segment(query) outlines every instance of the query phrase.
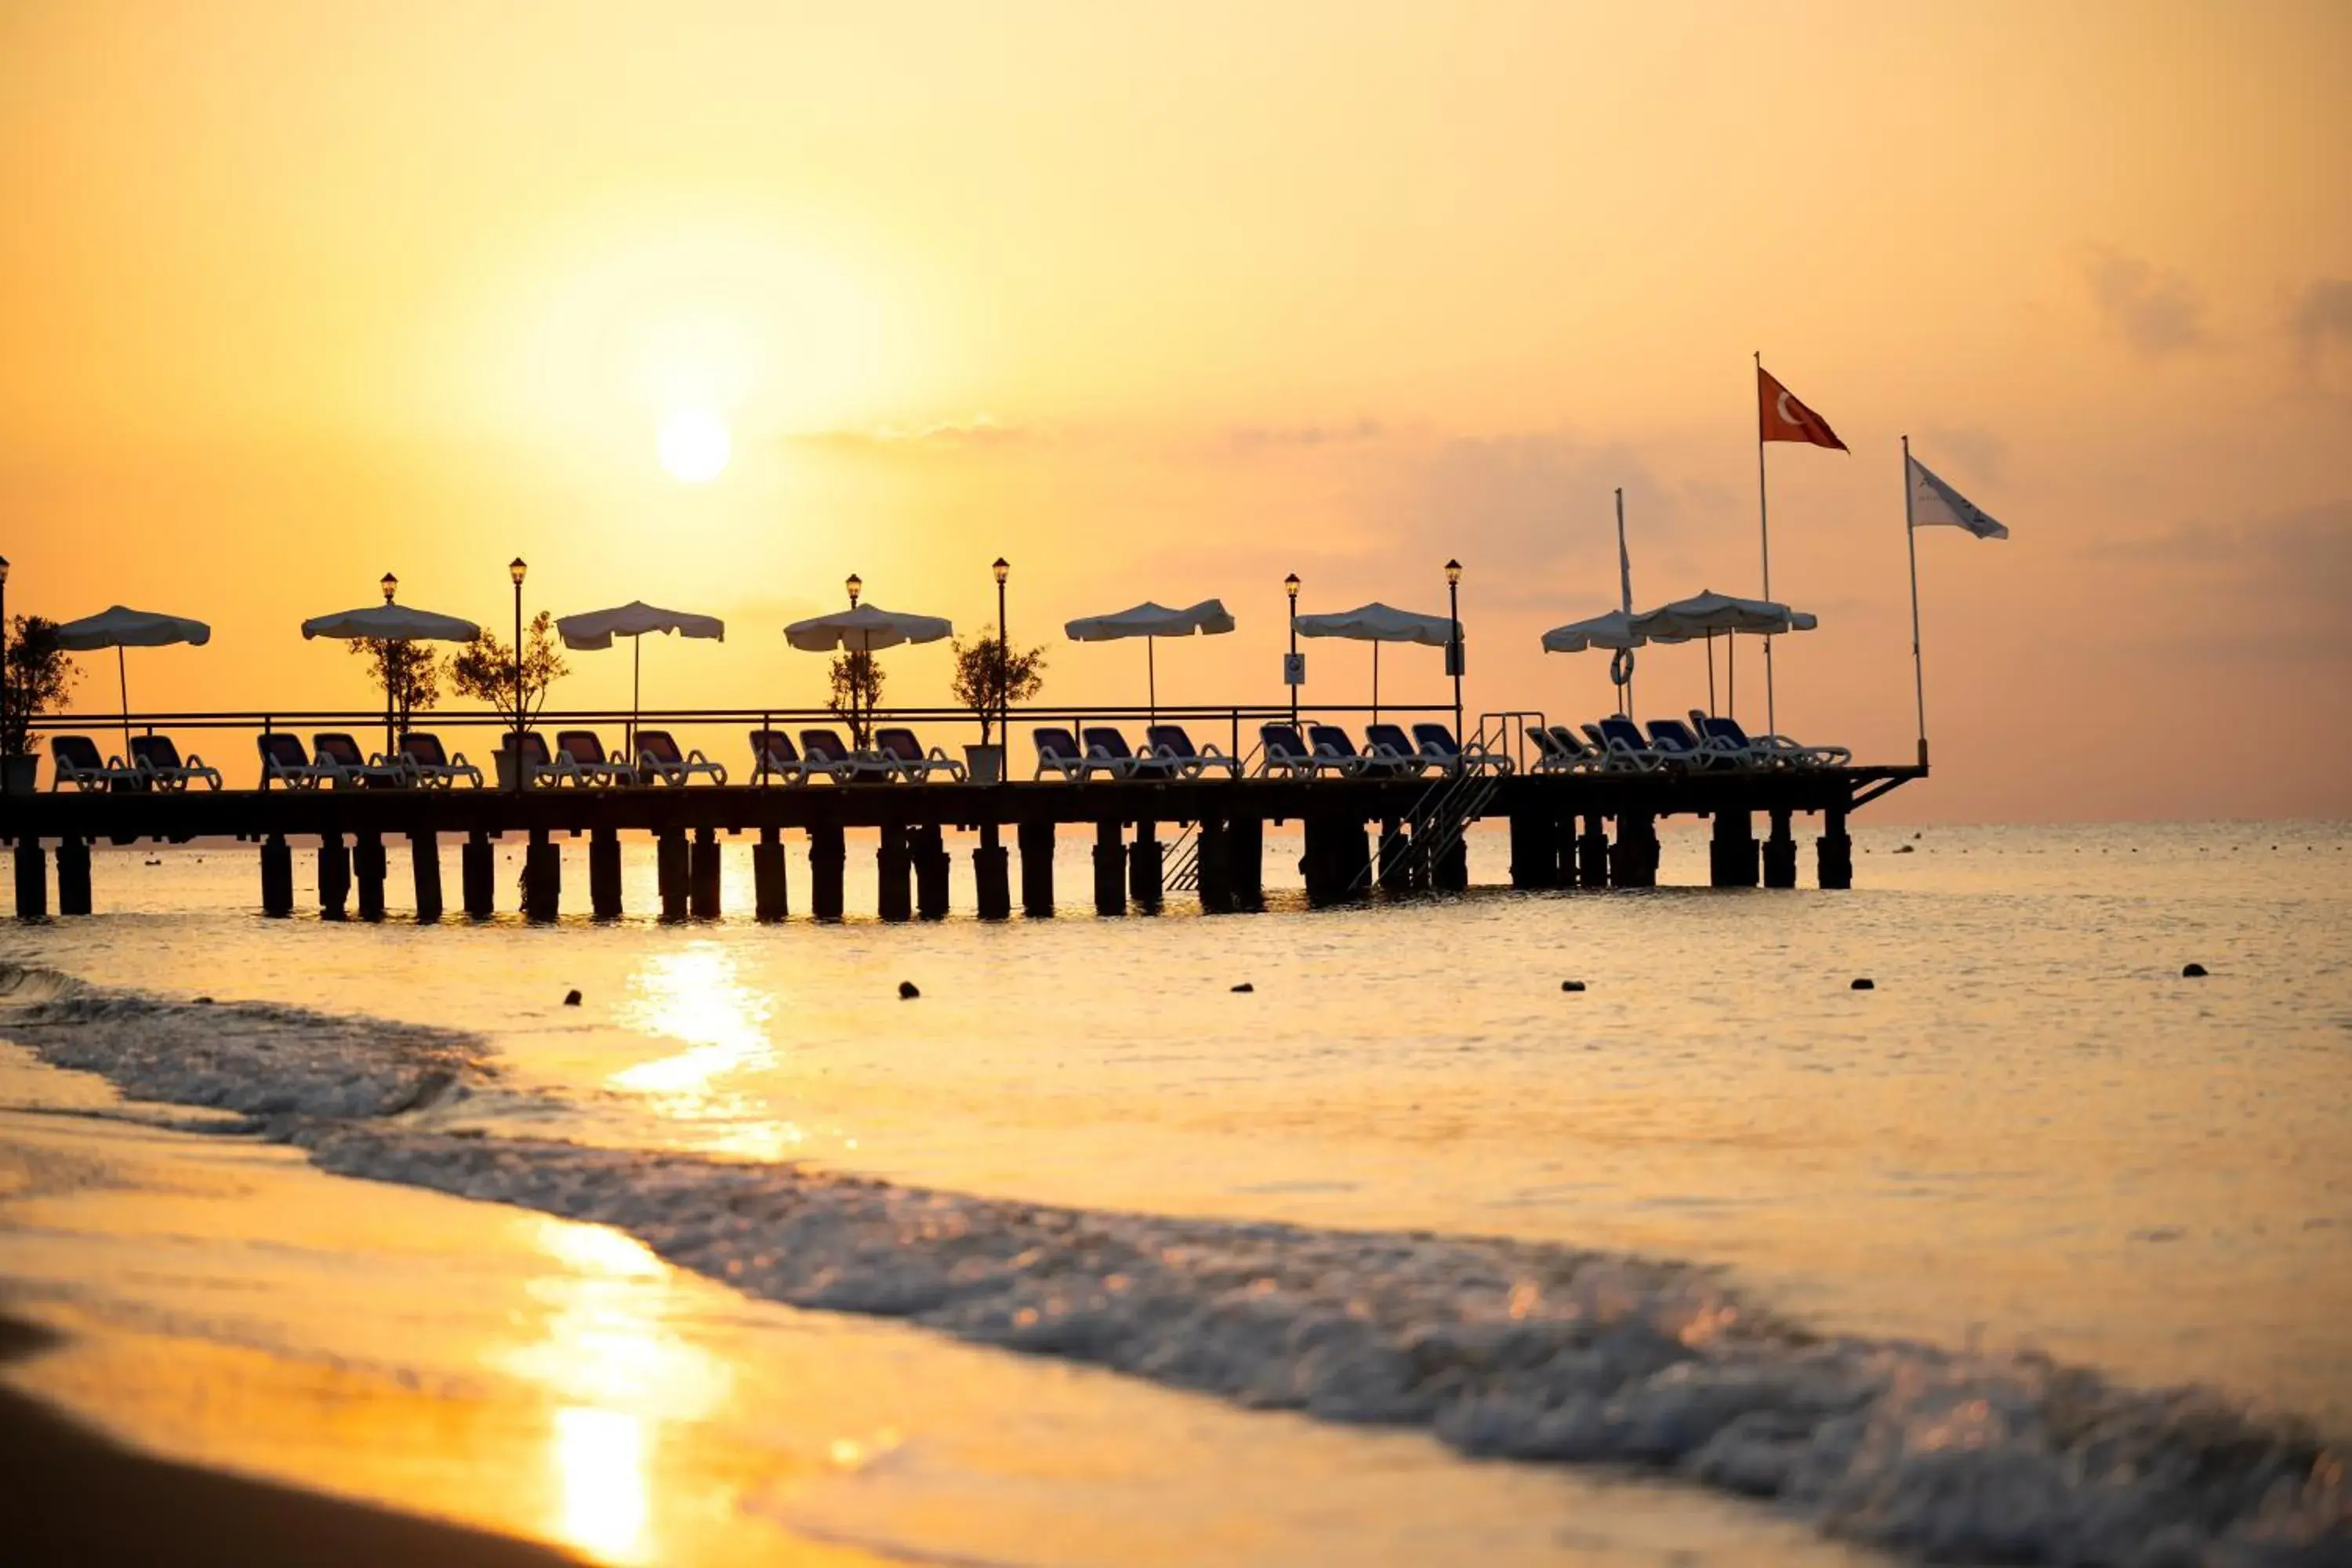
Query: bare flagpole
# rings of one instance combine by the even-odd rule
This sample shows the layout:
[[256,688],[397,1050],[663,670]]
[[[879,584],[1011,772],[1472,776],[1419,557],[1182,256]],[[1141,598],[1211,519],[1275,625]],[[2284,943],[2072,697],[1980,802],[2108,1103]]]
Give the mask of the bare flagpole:
[[[1758,441],[1759,510],[1759,531],[1761,542],[1763,598],[1769,602],[1772,599],[1769,568],[1769,515],[1767,497],[1765,446],[1760,401],[1761,378],[1760,350],[1753,355],[1758,376]],[[1764,638],[1768,706],[1766,732],[1778,734],[1772,674],[1772,637],[1768,634]],[[1733,643],[1736,657],[1736,633]],[[1736,711],[1736,684],[1734,700]]]
[[1907,434],[1902,437],[1906,539],[1908,552],[1917,727],[1917,752],[1919,766],[1924,770],[1928,766],[1928,745],[1925,731],[1924,676],[1921,649],[1919,601],[1916,573],[1916,524],[1914,521],[1914,491]]

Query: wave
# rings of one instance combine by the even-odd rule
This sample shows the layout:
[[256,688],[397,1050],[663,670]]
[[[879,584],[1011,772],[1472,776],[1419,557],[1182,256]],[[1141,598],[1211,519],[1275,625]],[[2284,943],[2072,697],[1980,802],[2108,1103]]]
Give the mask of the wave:
[[[1535,1242],[1174,1218],[987,1199],[788,1166],[434,1131],[406,1112],[487,1071],[478,1043],[460,1035],[268,1007],[205,1008],[74,988],[21,1009],[0,1009],[0,1029],[58,1060],[106,1072],[136,1092],[170,1098],[169,1087],[283,1108],[273,1126],[329,1172],[422,1186],[626,1229],[676,1264],[795,1307],[903,1318],[977,1343],[1081,1361],[1257,1407],[1297,1410],[1329,1420],[1421,1426],[1469,1455],[1639,1468],[1777,1502],[1834,1534],[1937,1561],[2266,1568],[2352,1563],[2352,1488],[2340,1456],[2294,1422],[2252,1416],[2205,1389],[2134,1390],[2040,1356],[1959,1352],[1916,1342],[1818,1334],[1753,1307],[1714,1268]],[[205,1035],[202,1070],[164,1059]],[[267,1089],[231,1082],[245,1072],[277,1075]]]

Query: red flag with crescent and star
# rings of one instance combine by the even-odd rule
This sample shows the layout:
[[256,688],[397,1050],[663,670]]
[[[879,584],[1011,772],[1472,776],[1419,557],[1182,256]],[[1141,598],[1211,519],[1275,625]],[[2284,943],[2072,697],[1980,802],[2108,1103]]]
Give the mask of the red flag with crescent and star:
[[1758,368],[1759,405],[1759,441],[1801,442],[1841,450],[1850,450],[1822,418],[1788,391],[1759,363]]

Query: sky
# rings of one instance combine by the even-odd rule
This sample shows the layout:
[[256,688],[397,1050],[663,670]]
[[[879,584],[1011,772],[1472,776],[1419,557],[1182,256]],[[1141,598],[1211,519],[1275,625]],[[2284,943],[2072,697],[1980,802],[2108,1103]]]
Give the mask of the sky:
[[[1278,703],[1287,571],[1309,612],[1384,601],[1442,615],[1444,560],[1460,559],[1470,707],[1592,719],[1612,706],[1604,656],[1545,656],[1543,628],[1616,606],[1612,491],[1623,488],[1636,602],[1760,588],[1753,352],[1853,447],[1769,449],[1773,590],[1822,624],[1776,647],[1779,728],[1886,762],[1910,758],[1915,729],[1899,442],[2014,532],[2000,543],[1938,528],[1917,535],[1933,777],[1872,810],[1918,822],[2347,815],[2352,804],[2352,8],[2337,5],[1423,5],[152,4],[0,2],[0,538],[11,611],[69,618],[120,602],[210,620],[212,645],[133,655],[138,708],[368,707],[361,662],[298,635],[304,616],[371,602],[386,570],[408,604],[505,625],[509,557],[530,561],[526,606],[565,614],[636,598],[725,617],[727,642],[647,647],[648,700],[704,706],[815,703],[825,661],[785,647],[785,622],[839,605],[849,572],[882,606],[992,622],[992,559],[1009,558],[1012,635],[1048,647],[1048,700],[1139,701],[1141,649],[1064,640],[1061,622],[1135,604],[1223,597],[1239,630],[1158,651],[1163,700]],[[731,460],[701,484],[664,469],[658,432],[686,410],[724,423]],[[1706,701],[1704,652],[1659,647],[1638,657],[1644,714]],[[1366,700],[1368,650],[1309,644],[1307,704]],[[557,706],[626,703],[626,649],[573,655]],[[945,645],[888,653],[889,700],[946,703]],[[1384,698],[1449,700],[1437,649],[1384,654]],[[1761,727],[1761,660],[1739,655],[1738,713]],[[77,701],[108,711],[114,671],[90,660]]]

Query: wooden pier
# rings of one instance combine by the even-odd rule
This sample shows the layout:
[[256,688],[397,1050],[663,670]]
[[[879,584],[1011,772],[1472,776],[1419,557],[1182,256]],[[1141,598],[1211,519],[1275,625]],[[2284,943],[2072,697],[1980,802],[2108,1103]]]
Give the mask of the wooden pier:
[[1212,914],[1260,909],[1265,826],[1300,822],[1308,900],[1328,905],[1382,892],[1466,887],[1463,833],[1477,820],[1507,820],[1513,888],[1643,888],[1655,885],[1659,821],[1689,816],[1711,820],[1710,883],[1718,887],[1795,888],[1800,879],[1799,820],[1812,818],[1817,885],[1827,889],[1852,886],[1851,814],[1926,771],[1911,765],[1394,778],[883,784],[533,789],[353,789],[59,793],[0,798],[0,838],[14,847],[16,914],[47,915],[52,857],[58,914],[91,912],[90,846],[229,838],[258,844],[260,907],[270,916],[293,914],[296,842],[315,846],[321,913],[382,919],[394,845],[405,843],[416,917],[431,921],[445,913],[440,843],[462,843],[457,908],[478,919],[497,912],[492,842],[515,835],[526,841],[522,913],[552,920],[563,905],[559,837],[589,837],[588,909],[599,918],[623,914],[620,834],[643,833],[656,840],[660,915],[672,920],[721,915],[718,837],[753,834],[755,914],[782,920],[794,907],[786,834],[803,840],[806,911],[821,921],[843,915],[848,829],[877,829],[877,910],[885,921],[949,914],[950,835],[969,837],[979,917],[1051,916],[1055,906],[1054,848],[1065,826],[1093,836],[1092,904],[1101,915],[1160,908],[1171,896],[1193,897]]

